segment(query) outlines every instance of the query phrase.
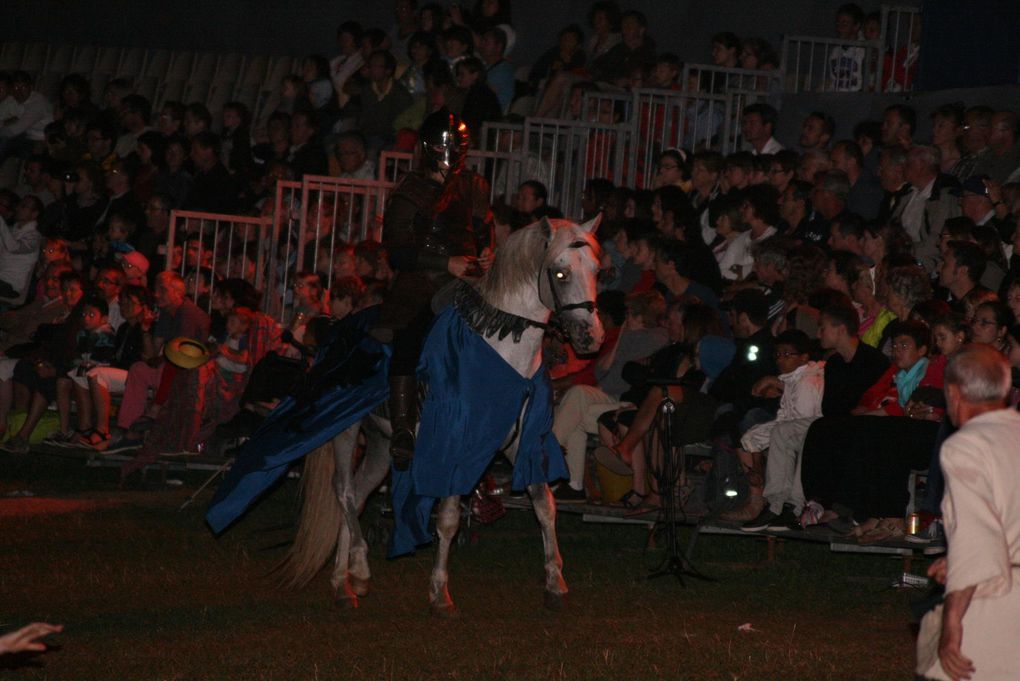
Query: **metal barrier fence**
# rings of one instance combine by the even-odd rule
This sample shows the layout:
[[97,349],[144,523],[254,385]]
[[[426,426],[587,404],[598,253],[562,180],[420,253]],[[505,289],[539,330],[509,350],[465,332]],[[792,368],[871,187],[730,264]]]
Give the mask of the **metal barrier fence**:
[[252,282],[257,289],[262,289],[266,281],[268,252],[264,246],[272,242],[273,220],[269,217],[252,217],[191,211],[173,210],[171,214],[167,241],[165,269],[179,272],[183,278],[192,278],[187,283],[196,302],[203,301],[210,311],[216,278],[241,278]]
[[908,92],[912,90],[918,62],[921,36],[921,9],[916,7],[892,6],[882,5],[882,17],[881,50],[875,61],[880,60],[873,72],[879,75],[878,87],[884,92]]
[[635,99],[632,93],[589,91],[583,94],[581,112],[581,120],[606,124],[616,124],[632,122],[633,118]]
[[869,53],[873,53],[877,46],[865,41],[854,41],[807,36],[787,36],[783,42],[781,72],[784,78],[784,91],[793,94],[800,92],[857,92],[867,90],[872,80],[873,58],[869,58]]
[[549,202],[561,209],[566,216],[577,219],[581,214],[581,200],[585,184],[589,178],[600,177],[609,179],[617,185],[628,184],[628,154],[632,148],[633,125],[606,125],[597,123],[535,118],[526,118],[524,128],[524,164],[536,164],[544,170],[543,175],[549,179],[543,182],[549,191]]
[[724,94],[735,90],[768,93],[771,89],[770,82],[776,75],[774,71],[760,70],[751,70],[739,68],[729,68],[720,66],[703,64],[684,64],[680,82],[682,90],[715,94]]
[[479,148],[484,150],[508,152],[520,150],[523,146],[523,139],[524,125],[520,123],[509,123],[487,122],[483,124],[479,141]]
[[[387,181],[346,179],[308,175],[302,179],[301,202],[302,209],[297,244],[298,248],[296,266],[299,271],[305,269],[308,244],[314,243],[313,253],[315,260],[309,265],[318,270],[320,246],[328,244],[329,253],[328,282],[332,284],[333,260],[337,246],[343,243],[351,244],[368,239],[381,241],[382,219],[387,195],[394,187],[393,183]],[[288,242],[293,238],[293,234],[287,234]]]

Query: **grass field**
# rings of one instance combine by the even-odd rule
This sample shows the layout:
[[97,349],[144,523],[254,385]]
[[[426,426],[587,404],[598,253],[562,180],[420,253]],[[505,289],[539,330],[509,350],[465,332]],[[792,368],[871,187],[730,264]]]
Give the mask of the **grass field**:
[[[571,591],[568,610],[555,614],[542,609],[541,539],[531,515],[516,510],[494,525],[478,529],[475,543],[453,550],[450,592],[462,612],[459,620],[439,621],[427,615],[425,592],[432,551],[387,563],[381,546],[373,547],[374,590],[357,611],[337,611],[332,605],[326,572],[301,592],[278,591],[265,577],[291,535],[299,485],[290,480],[225,536],[216,540],[201,523],[204,504],[177,511],[203,476],[186,476],[184,487],[159,491],[118,492],[114,470],[85,469],[78,460],[0,455],[0,621],[3,630],[38,619],[66,624],[65,633],[51,638],[56,649],[43,656],[0,660],[0,676],[24,679],[514,679],[912,679],[913,639],[909,601],[920,596],[888,588],[903,566],[891,558],[830,554],[826,546],[784,542],[776,563],[764,564],[765,543],[753,538],[703,537],[696,560],[716,583],[689,582],[685,589],[670,577],[648,582],[641,578],[660,555],[642,551],[645,529],[585,524],[575,516],[560,515],[560,537]],[[8,496],[19,489],[33,491],[34,500]],[[737,631],[746,622],[753,631]]]

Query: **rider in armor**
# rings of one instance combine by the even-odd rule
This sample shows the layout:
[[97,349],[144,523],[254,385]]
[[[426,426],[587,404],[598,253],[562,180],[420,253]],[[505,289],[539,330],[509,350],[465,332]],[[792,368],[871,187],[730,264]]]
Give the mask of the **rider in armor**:
[[468,128],[459,117],[444,108],[426,117],[418,134],[419,169],[406,175],[390,196],[385,210],[383,238],[396,277],[383,305],[374,335],[394,348],[389,373],[390,390],[389,411],[392,428],[391,451],[397,469],[407,468],[413,455],[417,410],[417,387],[416,370],[423,343],[434,315],[432,298],[453,280],[478,278],[492,263],[493,233],[488,184],[481,176],[464,168],[470,141]]

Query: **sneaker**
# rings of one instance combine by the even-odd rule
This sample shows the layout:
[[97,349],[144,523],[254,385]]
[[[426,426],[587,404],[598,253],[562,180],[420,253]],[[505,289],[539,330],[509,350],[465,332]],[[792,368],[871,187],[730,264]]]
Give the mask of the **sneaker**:
[[930,544],[938,542],[943,542],[945,537],[942,522],[938,519],[933,519],[927,526],[905,537],[906,541],[918,544]]
[[798,518],[794,511],[794,507],[790,504],[784,504],[780,514],[768,523],[767,530],[781,532],[802,529]]
[[740,528],[743,532],[756,532],[765,530],[780,516],[771,511],[767,504],[765,506],[756,517],[743,523]]
[[15,454],[27,454],[30,450],[28,441],[15,435],[5,442],[0,444],[0,448],[8,452]]
[[763,510],[767,508],[767,504],[763,496],[751,496],[744,505],[732,510],[720,514],[720,519],[727,522],[737,523],[741,523],[757,519]]
[[587,499],[584,489],[578,490],[573,489],[568,483],[561,483],[553,493],[554,499],[557,503],[572,504],[582,504],[586,503]]

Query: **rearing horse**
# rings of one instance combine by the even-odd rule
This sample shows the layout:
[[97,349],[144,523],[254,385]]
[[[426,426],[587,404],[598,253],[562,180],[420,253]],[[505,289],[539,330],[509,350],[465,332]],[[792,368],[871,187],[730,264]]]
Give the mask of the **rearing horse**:
[[[491,442],[491,450],[478,453],[486,464],[499,450],[515,465],[515,481],[532,477],[526,486],[542,531],[545,560],[545,604],[557,608],[567,592],[555,530],[556,509],[547,479],[531,462],[530,472],[519,472],[522,437],[529,433],[529,410],[535,410],[546,437],[551,423],[551,397],[542,365],[542,341],[549,319],[555,313],[579,353],[591,352],[600,346],[605,335],[595,309],[596,277],[599,265],[599,246],[593,235],[599,218],[581,225],[564,220],[543,220],[512,234],[498,253],[494,265],[474,289],[462,283],[452,312],[498,354],[502,362],[525,381],[540,381],[538,390],[528,390],[518,413],[508,413],[508,427]],[[340,606],[357,607],[359,597],[367,594],[370,576],[367,560],[367,547],[357,519],[370,493],[378,487],[389,469],[389,422],[375,413],[344,431],[307,458],[303,479],[305,499],[296,539],[280,568],[280,575],[291,585],[303,585],[317,573],[335,546],[336,557],[332,580],[336,601]],[[452,489],[440,499],[436,526],[439,542],[429,587],[430,608],[435,615],[451,616],[457,612],[448,590],[448,561],[450,545],[458,530],[460,496],[472,490],[484,467],[465,489]],[[410,480],[419,480],[425,473],[414,469],[433,436],[442,439],[443,416],[430,413],[436,386],[428,387]],[[364,460],[355,472],[354,451],[362,425],[368,440]],[[555,447],[543,474],[564,470],[559,447]],[[465,396],[459,401],[468,414],[487,409],[484,398],[474,403]],[[442,315],[430,335],[423,358],[443,321]],[[444,448],[444,455],[458,456]]]

